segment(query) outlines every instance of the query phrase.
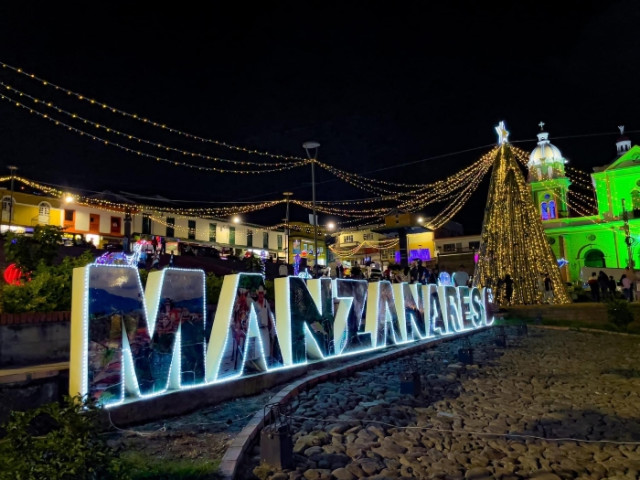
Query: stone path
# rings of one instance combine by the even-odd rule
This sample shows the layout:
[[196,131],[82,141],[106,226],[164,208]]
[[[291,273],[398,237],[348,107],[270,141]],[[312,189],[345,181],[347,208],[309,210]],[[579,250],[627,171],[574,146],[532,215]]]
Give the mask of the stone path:
[[[294,449],[294,468],[279,472],[266,465],[260,465],[260,446],[254,447],[238,475],[242,479],[258,478],[274,480],[321,479],[331,480],[419,478],[424,479],[637,479],[640,475],[640,337],[609,334],[529,328],[529,336],[516,336],[516,329],[507,329],[507,348],[497,348],[494,329],[471,336],[474,364],[459,363],[457,353],[464,340],[442,343],[411,357],[413,364],[401,359],[361,372],[350,378],[321,384],[300,395],[291,415]],[[408,368],[419,369],[422,390],[418,396],[401,393],[400,373]]]

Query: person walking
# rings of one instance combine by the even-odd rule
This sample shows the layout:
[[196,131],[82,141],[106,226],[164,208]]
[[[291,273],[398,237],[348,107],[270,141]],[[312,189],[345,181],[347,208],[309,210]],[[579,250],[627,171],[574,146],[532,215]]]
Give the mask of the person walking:
[[613,276],[609,276],[609,281],[608,286],[609,294],[611,299],[615,299],[616,297],[617,284]]
[[548,273],[546,273],[544,279],[544,303],[552,304],[553,302],[553,284],[550,278]]
[[591,278],[587,282],[590,287],[592,301],[596,302],[600,302],[600,297],[599,284],[596,272],[592,272],[592,274]]

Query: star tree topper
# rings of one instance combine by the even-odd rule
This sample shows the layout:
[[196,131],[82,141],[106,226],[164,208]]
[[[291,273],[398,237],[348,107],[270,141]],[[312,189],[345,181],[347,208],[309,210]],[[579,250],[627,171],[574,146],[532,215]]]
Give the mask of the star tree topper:
[[509,131],[506,130],[506,127],[504,121],[501,121],[498,126],[494,127],[498,135],[498,144],[501,145],[507,143],[508,143],[508,139]]

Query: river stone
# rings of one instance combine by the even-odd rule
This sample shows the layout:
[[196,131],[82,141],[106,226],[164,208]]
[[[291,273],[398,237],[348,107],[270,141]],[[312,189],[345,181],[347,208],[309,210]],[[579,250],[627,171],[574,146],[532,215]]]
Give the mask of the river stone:
[[357,477],[352,473],[350,471],[343,467],[336,469],[331,472],[332,476],[337,480],[354,480],[359,477]]
[[327,469],[309,469],[304,472],[304,478],[307,480],[331,480],[331,471]]

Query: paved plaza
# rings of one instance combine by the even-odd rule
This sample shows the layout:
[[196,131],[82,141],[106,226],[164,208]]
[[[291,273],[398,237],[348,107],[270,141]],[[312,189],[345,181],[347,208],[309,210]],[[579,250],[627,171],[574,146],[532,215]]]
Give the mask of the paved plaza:
[[[237,478],[290,479],[387,479],[408,478],[461,479],[638,479],[640,471],[640,337],[599,332],[583,332],[530,327],[526,336],[518,335],[515,327],[506,327],[507,347],[496,346],[496,327],[472,335],[473,364],[459,363],[458,349],[465,346],[464,338],[440,343],[407,358],[399,359],[357,373],[352,377],[320,384],[301,394],[294,402],[292,415],[293,468],[282,471],[260,465],[260,445],[253,447],[244,458]],[[419,371],[421,391],[417,396],[401,392],[401,373],[407,369]]]

